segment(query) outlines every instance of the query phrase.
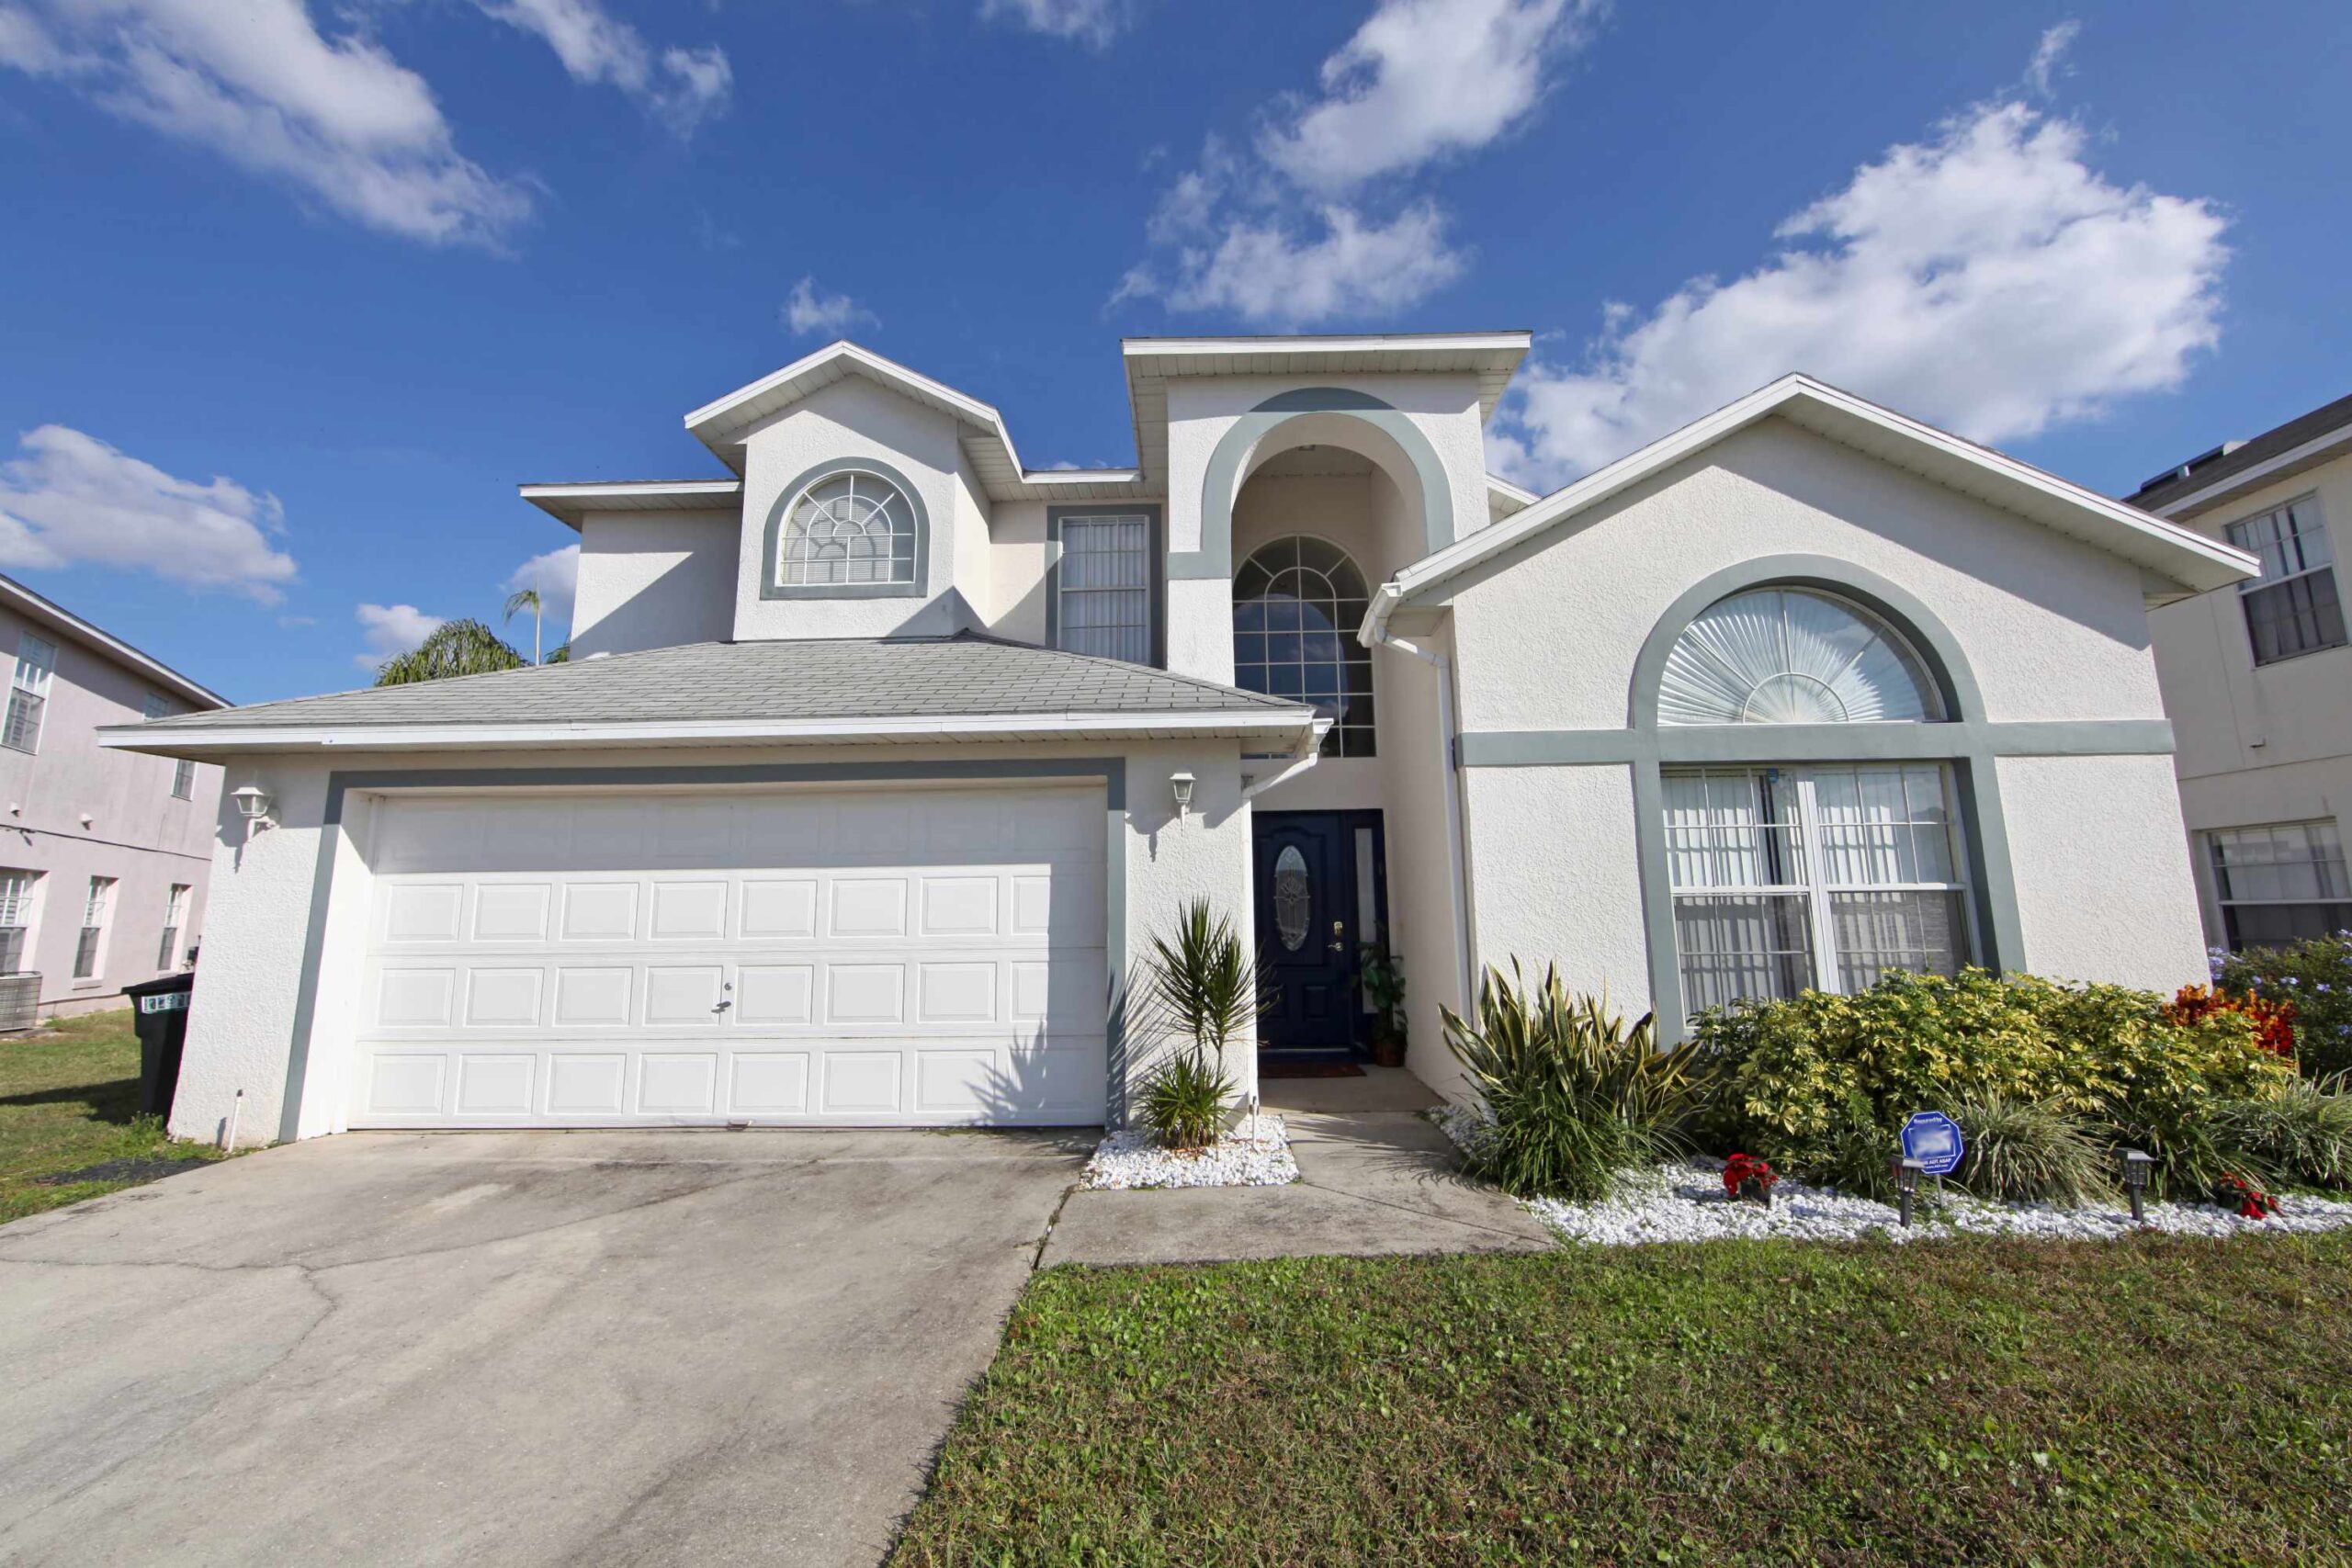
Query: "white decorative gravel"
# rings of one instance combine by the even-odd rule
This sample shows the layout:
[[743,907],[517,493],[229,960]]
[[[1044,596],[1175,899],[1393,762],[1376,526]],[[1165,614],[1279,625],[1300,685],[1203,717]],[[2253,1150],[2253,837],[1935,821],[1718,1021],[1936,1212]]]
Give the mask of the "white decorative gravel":
[[[1921,1193],[1911,1229],[1903,1229],[1894,1206],[1783,1178],[1775,1185],[1771,1207],[1727,1197],[1721,1183],[1721,1161],[1695,1159],[1621,1172],[1611,1197],[1592,1204],[1531,1199],[1522,1205],[1565,1240],[1604,1246],[1775,1236],[1818,1240],[1882,1239],[1905,1241],[1974,1234],[2070,1239],[2110,1239],[2132,1234],[2135,1226],[2121,1198],[2109,1206],[2071,1210],[2041,1204],[2003,1204],[1978,1200],[1952,1189]],[[2146,1202],[2145,1227],[2170,1233],[2215,1236],[2324,1231],[2352,1226],[2352,1201],[2289,1194],[2278,1198],[2279,1213],[2268,1220],[2242,1219],[2232,1210],[2207,1203]],[[1447,1105],[1430,1115],[1460,1147],[1474,1142],[1487,1120],[1479,1109]]]
[[1080,1185],[1084,1190],[1111,1190],[1283,1185],[1298,1180],[1299,1169],[1289,1149],[1283,1119],[1278,1115],[1260,1114],[1244,1118],[1214,1146],[1196,1150],[1172,1150],[1158,1145],[1145,1131],[1129,1129],[1108,1134],[1086,1166]]

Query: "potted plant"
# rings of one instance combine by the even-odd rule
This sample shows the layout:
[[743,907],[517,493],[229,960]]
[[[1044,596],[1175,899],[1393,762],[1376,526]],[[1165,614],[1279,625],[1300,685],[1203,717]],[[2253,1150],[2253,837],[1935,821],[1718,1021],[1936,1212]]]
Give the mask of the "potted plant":
[[1371,1028],[1371,1050],[1375,1064],[1386,1067],[1402,1067],[1407,1051],[1407,1020],[1402,1007],[1407,987],[1400,962],[1382,942],[1366,942],[1359,945],[1358,976],[1363,998],[1374,1010]]
[[1723,1172],[1723,1181],[1727,1196],[1733,1200],[1752,1199],[1770,1208],[1771,1204],[1771,1191],[1779,1177],[1766,1159],[1743,1153],[1733,1153],[1726,1161]]

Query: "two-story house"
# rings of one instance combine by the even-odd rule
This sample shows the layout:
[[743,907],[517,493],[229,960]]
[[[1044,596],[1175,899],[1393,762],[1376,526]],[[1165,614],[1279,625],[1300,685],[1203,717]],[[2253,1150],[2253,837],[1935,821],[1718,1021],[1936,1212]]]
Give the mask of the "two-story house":
[[685,481],[526,485],[523,495],[580,533],[573,663],[163,720],[110,735],[123,749],[220,761],[260,820],[227,841],[174,1128],[210,1135],[242,1090],[257,1136],[356,1127],[779,1123],[1078,1123],[1116,1120],[1164,1043],[1128,1016],[1135,967],[1193,898],[1232,917],[1266,965],[1261,1038],[1228,1066],[1249,1090],[1261,1050],[1347,1051],[1363,1037],[1358,944],[1400,953],[1410,987],[1411,1067],[1437,1087],[1454,1085],[1438,1010],[1464,1008],[1481,965],[1524,959],[1667,1023],[1728,998],[1862,987],[1889,969],[1986,965],[2169,987],[2203,971],[2146,607],[2250,577],[2241,551],[1803,377],[1791,377],[1543,498],[1488,475],[1483,432],[1531,340],[1492,334],[1129,340],[1122,347],[1137,462],[1108,472],[1030,468],[989,404],[847,343],[817,352],[685,416],[722,472]]
[[0,974],[40,976],[39,1008],[43,1016],[118,1006],[122,987],[179,969],[194,957],[209,881],[221,784],[214,763],[133,755],[98,744],[101,728],[224,708],[227,700],[7,577],[0,577],[0,657],[13,657],[5,713],[0,717]]
[[2128,500],[2149,512],[2256,556],[2260,575],[2156,610],[2152,615],[2159,675],[2177,734],[2176,760],[2206,931],[2214,946],[2273,945],[2352,928],[2352,877],[2347,877],[2345,844],[2352,839],[2352,651],[2332,544],[2352,527],[2352,397],[2346,397],[2245,442],[2231,442],[2153,478]]

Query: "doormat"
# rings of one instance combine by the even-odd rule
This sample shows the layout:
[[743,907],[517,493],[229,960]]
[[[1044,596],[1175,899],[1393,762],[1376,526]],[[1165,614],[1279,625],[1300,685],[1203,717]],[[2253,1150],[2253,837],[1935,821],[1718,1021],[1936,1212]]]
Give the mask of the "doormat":
[[1366,1077],[1363,1067],[1351,1062],[1339,1061],[1310,1061],[1290,1062],[1261,1060],[1258,1074],[1259,1079],[1304,1079]]

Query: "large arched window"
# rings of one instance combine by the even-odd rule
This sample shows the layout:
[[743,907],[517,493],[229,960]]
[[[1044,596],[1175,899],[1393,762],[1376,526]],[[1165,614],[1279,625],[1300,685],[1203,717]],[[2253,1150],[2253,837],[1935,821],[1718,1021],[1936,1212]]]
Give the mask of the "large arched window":
[[1658,716],[1660,724],[1815,723],[1936,720],[1944,717],[1934,683],[1908,642],[1876,615],[1843,599],[1800,587],[1768,587],[1733,594],[1702,611],[1680,635],[1668,656],[1659,688]]
[[807,486],[790,505],[777,555],[775,581],[784,586],[835,586],[914,583],[916,572],[918,530],[915,512],[908,497],[891,481],[866,470],[835,472]]
[[[1681,986],[1688,1012],[1743,998],[1779,998],[1807,989],[1857,992],[1894,969],[1951,974],[1969,958],[1967,899],[1953,777],[1943,762],[1872,760],[1891,753],[1858,729],[1849,760],[1826,761],[1664,770],[1665,825]],[[1946,716],[1936,682],[1907,638],[1874,613],[1814,589],[1775,586],[1747,590],[1723,599],[1696,615],[1670,649],[1659,682],[1657,713],[1660,725],[1847,725],[1938,722]]]
[[1375,754],[1370,652],[1355,641],[1369,600],[1363,575],[1343,552],[1319,538],[1295,536],[1273,541],[1256,551],[1237,573],[1234,584],[1235,681],[1245,689],[1310,703],[1335,722],[1323,741],[1325,756],[1368,757]]

